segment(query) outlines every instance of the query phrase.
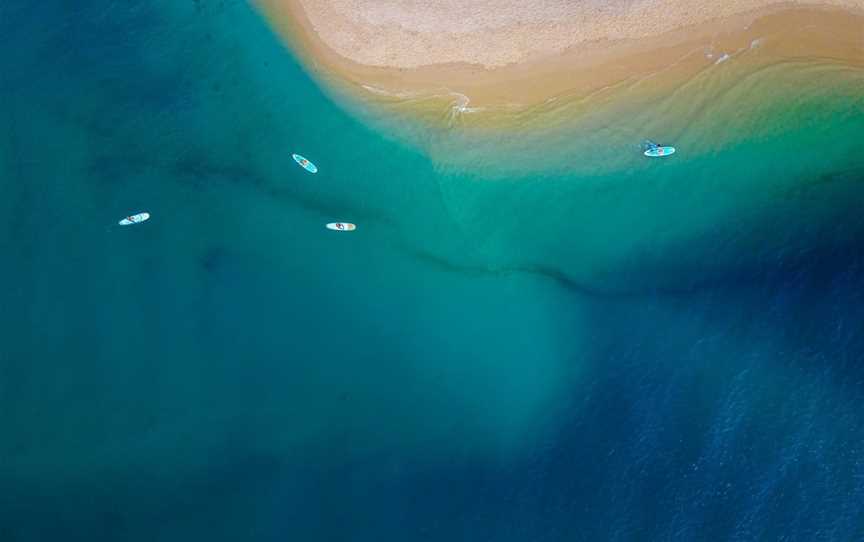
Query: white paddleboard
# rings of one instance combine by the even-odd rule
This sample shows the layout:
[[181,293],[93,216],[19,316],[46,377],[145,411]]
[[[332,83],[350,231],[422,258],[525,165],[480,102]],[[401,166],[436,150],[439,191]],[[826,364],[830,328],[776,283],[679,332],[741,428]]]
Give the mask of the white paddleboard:
[[292,154],[293,159],[302,167],[311,173],[317,173],[318,169],[313,163],[304,157],[298,154]]
[[675,147],[669,146],[656,146],[644,151],[644,155],[648,157],[661,157],[668,156],[675,153],[676,151]]
[[356,229],[356,225],[352,223],[342,222],[337,222],[331,223],[326,224],[326,228],[336,231],[353,231]]
[[151,214],[145,212],[140,213],[128,216],[119,221],[118,224],[123,226],[141,223],[149,219]]

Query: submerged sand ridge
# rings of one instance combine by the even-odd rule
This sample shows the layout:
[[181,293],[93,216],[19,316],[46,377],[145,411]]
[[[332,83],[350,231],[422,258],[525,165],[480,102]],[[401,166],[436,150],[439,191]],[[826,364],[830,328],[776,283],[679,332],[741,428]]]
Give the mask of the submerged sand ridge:
[[375,67],[408,68],[454,63],[466,63],[491,68],[528,61],[534,58],[559,53],[579,44],[599,40],[618,40],[644,38],[713,20],[744,14],[768,7],[832,6],[864,11],[864,0],[831,0],[778,2],[774,0],[729,0],[722,2],[681,0],[508,0],[264,0],[264,4],[299,11],[318,39],[335,53],[355,63]]

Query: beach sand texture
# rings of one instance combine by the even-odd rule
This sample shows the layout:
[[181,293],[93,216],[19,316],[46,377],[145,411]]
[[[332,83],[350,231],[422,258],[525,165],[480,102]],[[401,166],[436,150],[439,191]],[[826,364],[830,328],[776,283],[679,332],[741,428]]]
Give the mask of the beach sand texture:
[[317,76],[396,98],[441,92],[463,95],[473,106],[536,104],[560,95],[584,96],[621,83],[650,78],[658,90],[671,88],[702,70],[756,46],[775,59],[831,59],[864,68],[864,0],[823,0],[807,3],[748,0],[714,3],[673,0],[581,1],[549,0],[527,3],[510,0],[484,0],[462,3],[452,0],[258,0],[258,4],[273,25],[307,61]]
[[529,2],[518,0],[311,0],[269,0],[276,3],[293,3],[302,9],[311,27],[324,44],[346,59],[368,66],[407,68],[450,63],[467,63],[491,67],[499,67],[561,52],[581,43],[604,39],[613,40],[644,38],[718,19],[744,14],[773,6],[791,7],[820,5],[864,9],[863,0],[819,0],[815,2],[777,2],[773,0],[739,0],[719,2],[684,0],[540,0]]

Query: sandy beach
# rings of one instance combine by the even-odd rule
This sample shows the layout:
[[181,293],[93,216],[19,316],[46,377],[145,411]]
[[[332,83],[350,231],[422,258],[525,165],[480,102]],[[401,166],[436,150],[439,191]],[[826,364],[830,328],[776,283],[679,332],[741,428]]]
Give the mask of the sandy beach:
[[381,94],[398,95],[445,90],[468,96],[473,107],[494,104],[530,105],[561,94],[582,95],[619,83],[650,78],[670,83],[757,46],[780,58],[808,57],[829,58],[864,67],[864,0],[823,0],[817,3],[775,2],[768,0],[739,0],[722,4],[681,0],[588,1],[542,0],[528,7],[515,0],[479,0],[465,5],[454,0],[258,0],[273,26],[305,57],[312,68],[325,78],[332,77]]

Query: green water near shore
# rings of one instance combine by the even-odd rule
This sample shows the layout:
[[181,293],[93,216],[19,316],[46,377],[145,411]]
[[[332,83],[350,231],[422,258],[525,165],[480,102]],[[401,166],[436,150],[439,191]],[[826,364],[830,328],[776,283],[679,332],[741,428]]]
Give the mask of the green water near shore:
[[[351,111],[400,143],[430,156],[435,172],[397,173],[417,191],[429,185],[441,208],[420,222],[412,212],[392,217],[409,244],[446,256],[449,261],[495,271],[552,269],[587,288],[628,290],[685,283],[726,275],[742,264],[742,254],[751,253],[753,264],[780,247],[809,247],[823,231],[813,225],[830,228],[841,222],[850,243],[858,232],[856,197],[863,164],[856,140],[864,117],[864,72],[835,62],[781,62],[761,59],[755,64],[744,64],[746,57],[715,66],[665,96],[643,95],[629,88],[591,99],[558,99],[539,108],[461,112],[452,96],[371,101],[336,89],[335,94]],[[639,144],[647,137],[677,145],[679,153],[662,161],[643,158]],[[736,238],[728,253],[718,249],[717,240]]]

